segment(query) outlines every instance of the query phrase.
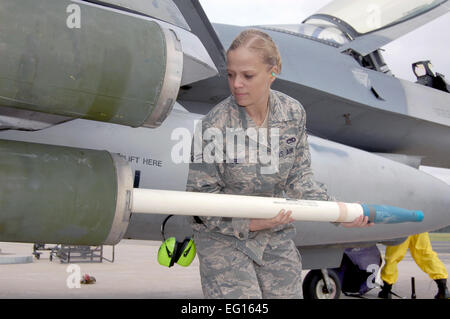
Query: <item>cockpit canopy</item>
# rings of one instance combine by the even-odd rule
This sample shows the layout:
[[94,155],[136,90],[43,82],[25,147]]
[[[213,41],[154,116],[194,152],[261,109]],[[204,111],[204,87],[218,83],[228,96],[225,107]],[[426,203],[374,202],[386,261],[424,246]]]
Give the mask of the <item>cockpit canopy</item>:
[[421,15],[449,0],[400,0],[396,1],[390,0],[335,0],[330,3],[308,18],[301,24],[289,25],[267,25],[263,27],[293,33],[326,43],[335,46],[341,46],[352,41],[356,38],[372,32],[392,26]]
[[288,25],[272,25],[263,27],[272,30],[294,34],[338,48],[343,53],[351,55],[364,67],[386,73],[390,73],[389,69],[384,61],[379,49],[390,42],[432,20],[446,13],[450,10],[447,4],[448,0],[335,0],[325,6],[315,14],[304,20],[302,24]]
[[342,31],[346,33],[353,33],[348,35],[352,38],[396,24],[415,17],[445,2],[447,0],[405,0],[401,1],[383,0],[372,0],[368,1],[362,0],[357,1],[351,0],[335,0],[321,9],[315,14],[304,21],[304,23],[316,25],[324,23],[321,20],[334,24]]

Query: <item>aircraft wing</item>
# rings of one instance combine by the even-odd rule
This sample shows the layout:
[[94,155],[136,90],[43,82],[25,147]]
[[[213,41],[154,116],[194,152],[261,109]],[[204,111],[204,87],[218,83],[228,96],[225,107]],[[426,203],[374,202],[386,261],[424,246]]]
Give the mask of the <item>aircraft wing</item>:
[[218,36],[215,29],[209,20],[198,0],[173,0],[178,7],[192,31],[201,41],[215,65],[219,74],[212,77],[187,85],[181,86],[178,96],[178,99],[188,111],[200,114],[206,114],[212,106],[216,104],[230,94],[226,78],[226,54],[222,40]]
[[208,52],[216,67],[220,71],[226,70],[225,51],[220,40],[219,39],[208,18],[202,8],[198,0],[173,0],[174,2],[182,13],[184,18],[189,25],[192,31],[201,41],[205,48]]

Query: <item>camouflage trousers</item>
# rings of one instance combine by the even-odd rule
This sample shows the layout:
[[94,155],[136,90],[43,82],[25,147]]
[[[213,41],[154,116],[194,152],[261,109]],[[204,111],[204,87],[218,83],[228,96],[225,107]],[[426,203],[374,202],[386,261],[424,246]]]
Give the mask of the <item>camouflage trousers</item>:
[[200,274],[203,293],[205,298],[224,299],[258,299],[265,298],[274,299],[283,298],[302,299],[301,257],[292,239],[288,239],[268,244],[264,251],[262,265],[256,263],[244,253],[227,243],[215,240],[194,231],[194,239],[200,264]]

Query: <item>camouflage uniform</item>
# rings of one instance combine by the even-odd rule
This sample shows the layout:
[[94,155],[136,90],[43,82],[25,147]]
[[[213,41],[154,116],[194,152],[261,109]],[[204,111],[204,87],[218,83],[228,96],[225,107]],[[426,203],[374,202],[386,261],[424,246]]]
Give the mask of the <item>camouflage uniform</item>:
[[[301,257],[292,239],[295,235],[296,230],[293,224],[287,224],[260,231],[249,231],[250,219],[240,218],[201,217],[201,223],[196,222],[194,218],[189,217],[194,233],[194,238],[200,263],[200,271],[203,291],[205,298],[301,298]],[[307,140],[305,111],[299,102],[283,93],[271,90],[269,98],[269,107],[267,123],[269,129],[278,128],[279,136],[278,150],[269,138],[267,142],[269,155],[273,152],[279,156],[278,171],[272,174],[261,173],[262,169],[268,166],[258,162],[249,163],[249,149],[252,145],[247,138],[245,142],[246,153],[241,154],[237,151],[234,159],[226,158],[229,154],[224,146],[223,161],[218,163],[206,163],[203,159],[204,154],[196,154],[194,150],[203,150],[212,140],[194,138],[186,190],[194,192],[203,192],[318,200],[331,200],[325,189],[313,180],[310,152]],[[225,142],[226,128],[245,129],[257,127],[243,107],[238,106],[232,95],[211,109],[197,128],[203,132],[212,127],[219,129],[222,133]]]

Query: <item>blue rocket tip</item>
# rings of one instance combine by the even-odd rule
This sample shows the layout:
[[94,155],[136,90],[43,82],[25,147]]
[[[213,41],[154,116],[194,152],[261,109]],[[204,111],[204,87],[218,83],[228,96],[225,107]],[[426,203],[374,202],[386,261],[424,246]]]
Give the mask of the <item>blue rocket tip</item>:
[[422,211],[416,211],[416,220],[417,222],[421,222],[424,218],[424,215]]
[[375,205],[361,204],[362,208],[363,206],[364,215],[369,217],[369,219],[375,223],[386,224],[400,223],[407,222],[420,222],[424,219],[424,215],[422,211],[410,210],[405,209],[392,206],[384,205]]

